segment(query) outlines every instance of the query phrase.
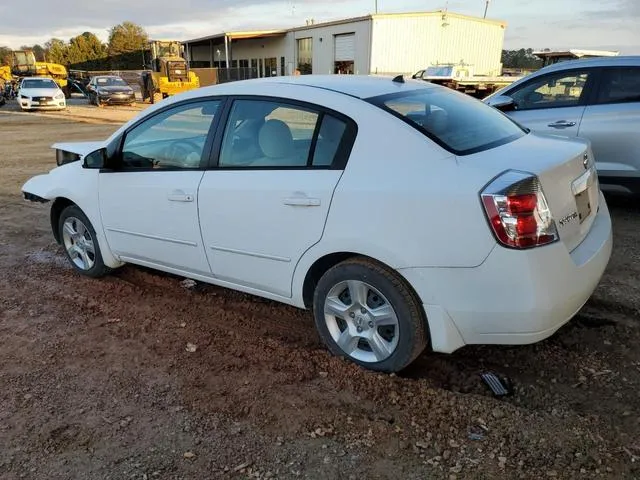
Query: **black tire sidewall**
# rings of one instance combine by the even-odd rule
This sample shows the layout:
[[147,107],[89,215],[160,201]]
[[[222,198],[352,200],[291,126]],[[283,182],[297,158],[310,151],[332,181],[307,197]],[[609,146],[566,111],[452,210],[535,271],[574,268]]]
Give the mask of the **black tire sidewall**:
[[[66,257],[71,265],[77,272],[87,276],[96,278],[105,275],[110,269],[104,263],[102,256],[98,239],[94,227],[82,210],[74,204],[65,208],[60,215],[58,222],[58,234]],[[95,261],[93,267],[88,270],[81,269],[75,265],[65,247],[63,238],[63,227],[65,220],[70,217],[74,217],[82,221],[91,234],[93,240],[95,251]]]
[[[420,306],[405,285],[398,288],[397,283],[401,282],[399,275],[357,262],[345,262],[334,267],[325,273],[318,283],[314,295],[313,313],[318,333],[325,344],[334,355],[344,357],[353,362],[370,370],[386,372],[396,372],[401,370],[415,359],[416,343],[421,343],[420,352],[426,347],[424,330],[420,333],[419,328],[425,329],[425,321],[421,314]],[[324,305],[325,299],[331,289],[337,284],[347,280],[356,280],[365,282],[375,288],[385,296],[395,311],[398,318],[398,345],[392,355],[384,361],[375,363],[363,362],[351,357],[342,350],[333,339],[326,324],[324,316]]]

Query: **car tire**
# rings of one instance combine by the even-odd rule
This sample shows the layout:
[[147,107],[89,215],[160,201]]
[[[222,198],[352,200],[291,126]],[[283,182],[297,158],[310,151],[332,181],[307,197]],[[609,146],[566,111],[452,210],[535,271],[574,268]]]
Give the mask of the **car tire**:
[[313,308],[316,327],[323,342],[334,355],[344,357],[367,369],[389,373],[401,371],[415,360],[424,350],[428,343],[427,322],[419,299],[404,279],[395,271],[367,258],[358,257],[342,262],[328,270],[318,281],[314,294]]
[[79,273],[86,276],[94,278],[102,277],[110,273],[112,269],[105,265],[102,257],[99,243],[94,228],[89,220],[79,207],[75,205],[70,205],[63,210],[59,218],[58,225],[58,234],[66,256],[73,268]]

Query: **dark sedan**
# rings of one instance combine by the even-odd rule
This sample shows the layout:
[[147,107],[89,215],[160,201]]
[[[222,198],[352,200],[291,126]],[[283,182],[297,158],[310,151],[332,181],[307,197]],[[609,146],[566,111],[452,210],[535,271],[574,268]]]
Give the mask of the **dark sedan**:
[[87,86],[87,95],[90,104],[94,104],[98,106],[119,104],[120,105],[133,105],[136,100],[134,91],[121,77],[113,75],[93,76]]

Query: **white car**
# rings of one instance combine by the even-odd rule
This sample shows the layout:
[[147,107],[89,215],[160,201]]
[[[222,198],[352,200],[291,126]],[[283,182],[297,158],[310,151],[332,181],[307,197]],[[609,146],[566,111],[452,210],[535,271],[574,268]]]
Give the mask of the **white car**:
[[500,112],[466,95],[420,81],[356,76],[296,76],[232,82],[180,94],[147,109],[104,141],[56,144],[58,168],[29,180],[23,187],[25,199],[51,203],[52,232],[78,273],[97,278],[128,262],[313,310],[318,332],[331,351],[373,370],[396,372],[410,364],[427,346],[438,352],[452,352],[467,344],[530,344],[550,336],[577,313],[593,293],[609,261],[612,245],[611,221],[598,181],[588,142],[530,134]]
[[21,80],[17,99],[22,110],[31,110],[35,109],[52,110],[62,110],[66,108],[66,101],[64,93],[59,87],[53,79],[44,77],[28,77]]

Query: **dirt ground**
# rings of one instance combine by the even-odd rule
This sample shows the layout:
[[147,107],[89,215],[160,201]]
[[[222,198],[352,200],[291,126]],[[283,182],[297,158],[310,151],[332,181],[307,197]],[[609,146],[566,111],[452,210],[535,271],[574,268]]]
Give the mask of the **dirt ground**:
[[[52,142],[103,139],[116,128],[116,123],[134,112],[77,106],[62,114],[22,114],[0,107],[0,479],[128,479],[311,478],[333,479],[640,478],[640,322],[640,209],[628,201],[610,200],[615,230],[614,254],[607,273],[592,299],[576,318],[549,340],[528,347],[467,347],[452,355],[425,354],[402,376],[375,374],[330,356],[320,344],[310,314],[261,299],[210,286],[182,287],[181,279],[128,265],[102,281],[82,278],[68,267],[49,230],[48,206],[23,202],[18,189],[27,178],[55,167]],[[478,376],[487,370],[510,376],[516,390],[510,398],[494,398]]]

